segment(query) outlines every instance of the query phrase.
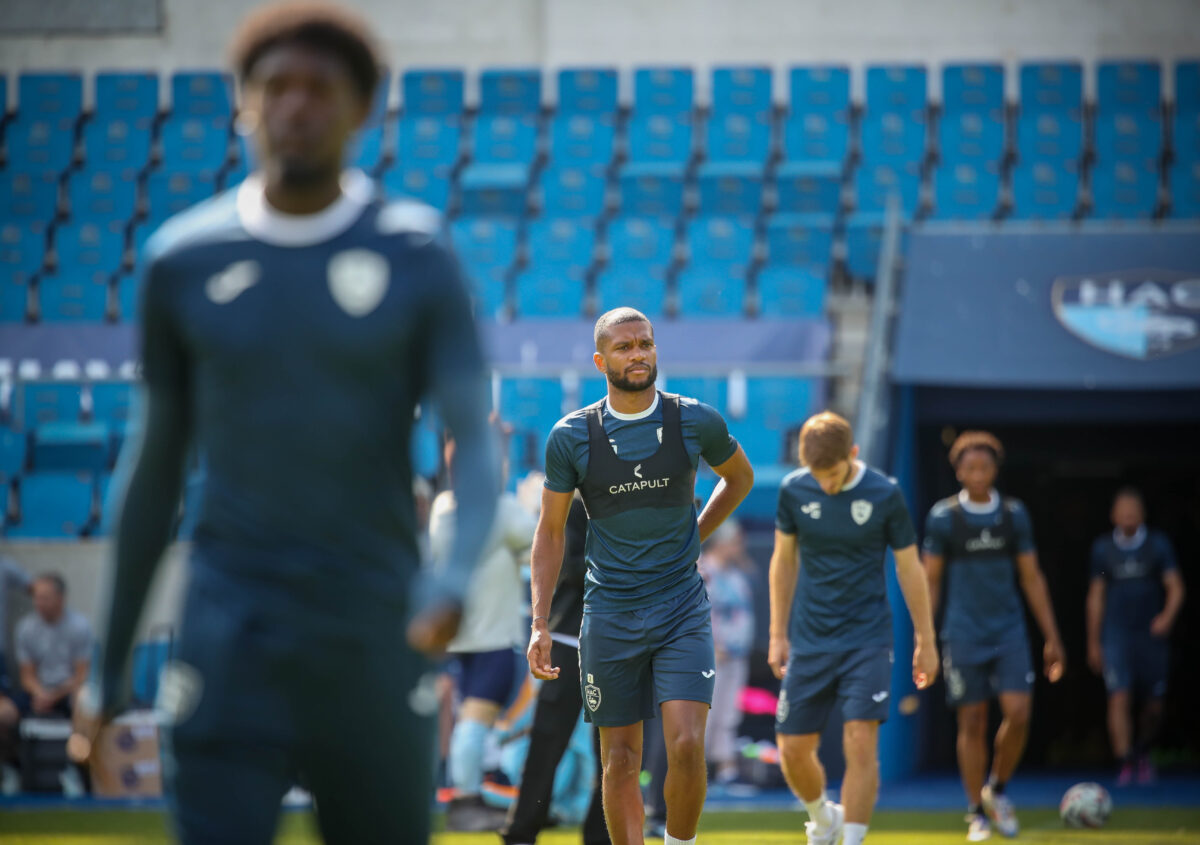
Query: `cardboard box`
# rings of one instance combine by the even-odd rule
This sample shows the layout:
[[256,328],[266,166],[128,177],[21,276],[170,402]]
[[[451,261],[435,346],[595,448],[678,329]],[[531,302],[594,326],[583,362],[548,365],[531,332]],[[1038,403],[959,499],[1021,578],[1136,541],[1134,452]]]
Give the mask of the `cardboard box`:
[[147,798],[160,797],[162,793],[162,768],[160,755],[158,718],[154,711],[147,710],[128,713],[120,717],[101,731],[96,741],[91,769],[93,794],[102,797]]

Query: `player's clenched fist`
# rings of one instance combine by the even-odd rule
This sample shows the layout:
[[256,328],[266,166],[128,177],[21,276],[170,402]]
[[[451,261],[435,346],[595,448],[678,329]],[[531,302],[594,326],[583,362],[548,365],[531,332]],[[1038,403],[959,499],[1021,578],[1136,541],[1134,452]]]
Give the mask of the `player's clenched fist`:
[[918,689],[925,689],[931,686],[937,677],[939,666],[939,658],[936,646],[931,642],[926,642],[918,638],[915,644],[913,659],[913,680]]
[[768,662],[773,673],[777,679],[782,679],[786,673],[790,650],[786,637],[771,637],[769,642],[768,657]]
[[552,639],[544,621],[535,622],[531,634],[530,643],[526,653],[532,675],[540,680],[553,680],[558,678],[560,669],[551,665],[551,649]]

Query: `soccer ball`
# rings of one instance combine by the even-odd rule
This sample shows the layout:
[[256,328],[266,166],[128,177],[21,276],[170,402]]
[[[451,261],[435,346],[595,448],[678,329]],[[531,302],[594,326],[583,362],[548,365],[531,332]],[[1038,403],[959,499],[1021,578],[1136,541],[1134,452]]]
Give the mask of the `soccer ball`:
[[1098,828],[1104,825],[1112,811],[1112,800],[1106,789],[1095,782],[1083,782],[1075,785],[1068,789],[1060,802],[1060,815],[1066,825],[1073,828]]

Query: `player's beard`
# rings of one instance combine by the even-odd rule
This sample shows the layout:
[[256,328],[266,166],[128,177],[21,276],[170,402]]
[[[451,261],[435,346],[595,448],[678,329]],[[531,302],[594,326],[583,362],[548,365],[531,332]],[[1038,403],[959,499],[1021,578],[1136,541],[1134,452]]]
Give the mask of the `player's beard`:
[[640,382],[615,373],[610,370],[607,374],[608,381],[613,387],[625,392],[639,392],[653,386],[657,379],[657,365],[650,365],[650,370]]

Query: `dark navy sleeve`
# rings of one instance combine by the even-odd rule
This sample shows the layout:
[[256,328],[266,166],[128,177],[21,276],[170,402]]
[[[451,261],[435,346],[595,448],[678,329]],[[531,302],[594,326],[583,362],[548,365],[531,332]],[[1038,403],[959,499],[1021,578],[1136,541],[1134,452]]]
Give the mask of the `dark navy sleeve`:
[[903,496],[898,487],[894,487],[888,499],[887,516],[885,526],[888,545],[894,550],[908,547],[916,543],[916,534]]
[[1160,575],[1170,571],[1179,569],[1173,545],[1167,535],[1159,532],[1154,532],[1154,536],[1157,538],[1160,551]]
[[545,458],[546,475],[544,486],[553,492],[570,493],[576,489],[581,480],[575,464],[574,451],[574,433],[568,421],[564,420],[555,425],[547,440]]
[[1090,567],[1091,578],[1108,578],[1109,574],[1107,570],[1107,557],[1105,553],[1106,538],[1100,537],[1095,540],[1092,546],[1091,552]]
[[950,535],[951,520],[949,511],[943,504],[939,503],[932,508],[927,516],[924,536],[923,549],[930,554],[938,556],[944,556]]
[[1014,500],[1012,507],[1013,524],[1016,536],[1016,550],[1018,554],[1026,554],[1036,550],[1031,520],[1028,512],[1023,503]]
[[779,532],[790,535],[797,535],[797,528],[791,494],[789,485],[785,482],[780,488],[778,498],[776,517],[776,528]]
[[167,545],[178,504],[192,422],[190,374],[187,351],[170,305],[173,280],[169,259],[150,258],[143,282],[141,318],[141,352],[144,383],[141,421],[133,425],[134,434],[123,449],[113,483],[114,501],[119,503],[113,556],[106,574],[100,613],[101,655],[98,670],[102,712],[114,713],[127,686],[125,682],[131,645],[153,575]]
[[693,419],[700,446],[700,454],[709,466],[717,466],[729,460],[737,451],[738,443],[729,433],[726,422],[720,413],[707,404],[693,400],[681,402],[681,413],[686,414]]

